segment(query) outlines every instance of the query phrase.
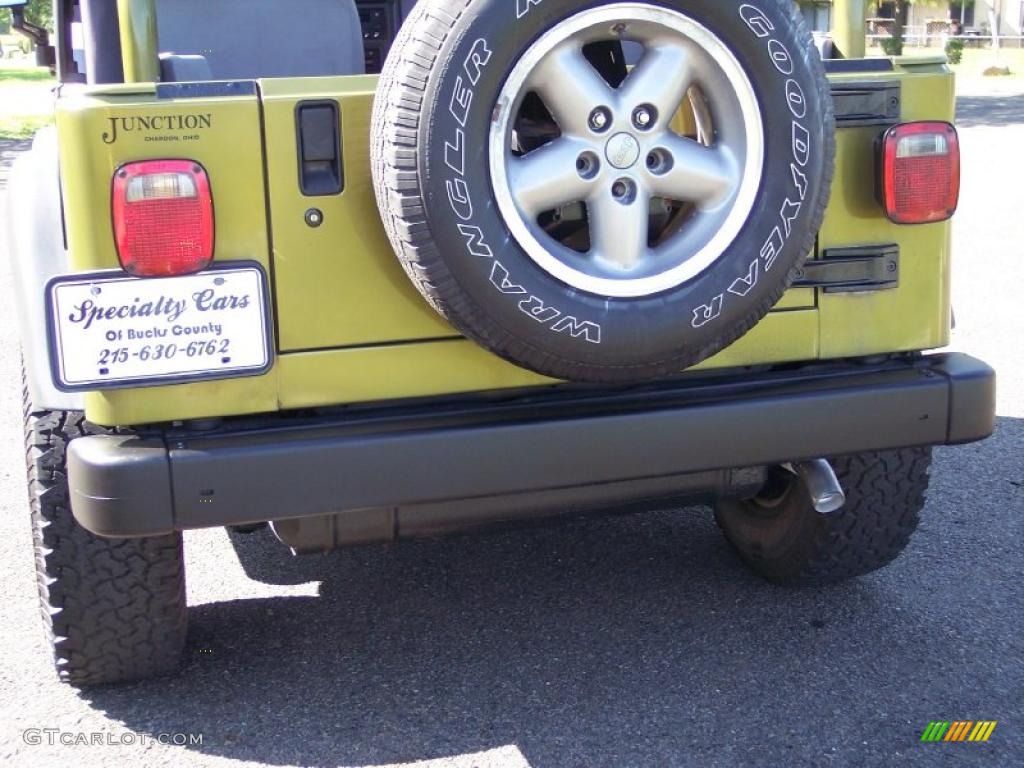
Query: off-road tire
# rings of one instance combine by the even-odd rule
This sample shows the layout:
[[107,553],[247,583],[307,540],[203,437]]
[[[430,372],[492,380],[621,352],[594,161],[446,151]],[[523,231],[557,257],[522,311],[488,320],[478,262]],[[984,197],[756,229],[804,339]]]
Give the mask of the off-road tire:
[[104,431],[86,422],[82,413],[34,409],[26,387],[23,396],[27,470],[38,590],[42,617],[59,679],[76,687],[132,681],[176,670],[185,642],[187,620],[181,534],[139,539],[107,539],[96,536],[77,524],[71,512],[66,467],[67,446],[75,438]]
[[892,562],[905,548],[918,525],[928,486],[931,455],[930,447],[868,453],[835,459],[833,465],[847,497],[846,505],[838,513],[823,515],[816,512],[802,483],[793,478],[782,493],[766,505],[764,499],[716,504],[716,519],[728,540],[752,569],[770,581],[785,585],[823,585],[836,583],[874,571]]

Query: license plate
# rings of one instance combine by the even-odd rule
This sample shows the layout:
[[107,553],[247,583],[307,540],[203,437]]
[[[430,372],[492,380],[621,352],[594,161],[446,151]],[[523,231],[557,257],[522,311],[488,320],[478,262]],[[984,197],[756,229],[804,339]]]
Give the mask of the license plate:
[[215,269],[195,275],[163,278],[136,278],[109,273],[58,278],[47,286],[51,341],[56,386],[69,391],[155,385],[265,373],[272,363],[264,272],[258,265]]

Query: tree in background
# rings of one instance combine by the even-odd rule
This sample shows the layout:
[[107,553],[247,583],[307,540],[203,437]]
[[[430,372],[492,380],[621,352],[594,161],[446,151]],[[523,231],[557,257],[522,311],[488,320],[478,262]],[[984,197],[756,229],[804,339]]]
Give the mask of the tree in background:
[[976,23],[974,16],[974,10],[975,0],[951,0],[950,4],[950,8],[952,20],[958,23],[963,27],[970,23]]
[[[29,0],[26,9],[26,17],[27,21],[46,28],[53,32],[53,7],[52,0]],[[11,23],[11,18],[10,11],[6,9],[0,11],[0,22]]]
[[[891,38],[882,38],[881,45],[886,54],[892,56],[899,56],[903,54],[904,42],[910,7],[914,0],[894,0],[890,3],[893,11],[893,29]],[[880,13],[882,4],[878,3],[878,10]]]
[[[964,7],[973,7],[975,0],[919,0],[892,0],[888,4],[892,6],[894,23],[892,39],[882,40],[883,48],[888,55],[902,55],[911,6],[916,5],[922,5],[935,9],[937,15],[943,17],[953,16],[954,21],[961,21],[961,16],[965,16]],[[879,2],[875,4],[875,12],[881,12],[883,3]]]
[[894,15],[895,22],[894,26],[892,50],[886,51],[891,55],[899,56],[903,54],[905,32],[907,25],[910,6],[910,0],[895,0],[894,5],[895,12]]

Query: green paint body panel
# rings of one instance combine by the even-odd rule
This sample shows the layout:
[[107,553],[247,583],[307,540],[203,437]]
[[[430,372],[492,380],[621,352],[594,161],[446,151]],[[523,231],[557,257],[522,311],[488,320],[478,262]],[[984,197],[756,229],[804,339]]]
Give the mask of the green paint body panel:
[[[279,316],[279,347],[283,353],[457,336],[451,327],[423,301],[392,254],[391,247],[380,223],[369,163],[369,130],[376,76],[264,81],[262,87],[266,123],[270,213],[274,242],[275,282]],[[340,107],[345,184],[341,195],[310,198],[301,193],[298,183],[296,127],[296,106],[303,101],[335,100]],[[323,211],[323,225],[314,229],[306,224],[304,214],[311,206]]]
[[[820,293],[818,303],[821,355],[827,358],[940,348],[948,344],[951,327],[951,291],[950,222],[915,226],[895,225],[883,216],[874,195],[874,142],[882,129],[874,127],[840,129],[837,133],[837,157],[832,200],[819,234],[819,249],[878,243],[898,243],[901,251],[899,289],[857,294]],[[955,99],[954,79],[943,58],[928,57],[896,59],[897,72],[866,78],[862,75],[835,76],[833,80],[896,82],[902,83],[902,122],[926,120],[954,121]]]
[[[110,220],[111,178],[120,164],[144,159],[187,158],[203,164],[211,180],[216,209],[216,261],[255,260],[266,268],[272,280],[277,357],[272,371],[261,377],[88,394],[87,418],[103,425],[137,424],[469,392],[558,385],[500,359],[459,336],[416,292],[393,254],[379,220],[369,167],[369,126],[376,76],[260,80],[256,95],[216,98],[158,99],[153,83],[88,88],[66,93],[58,100],[58,122],[68,239],[74,271],[86,271],[118,267]],[[833,198],[820,233],[819,249],[898,242],[901,252],[899,289],[856,294],[830,294],[806,288],[791,290],[771,314],[734,345],[699,367],[703,369],[749,366],[938,348],[947,344],[950,326],[949,223],[902,228],[886,221],[874,197],[873,145],[881,127],[840,129]],[[300,192],[295,110],[301,101],[335,101],[340,109],[345,183],[340,195],[309,197]],[[903,85],[903,120],[953,120],[953,79],[942,61],[898,59],[896,72],[835,76],[835,80],[898,81]],[[194,117],[195,130],[166,130],[167,116]],[[310,207],[323,211],[323,225],[312,229],[303,218]]]

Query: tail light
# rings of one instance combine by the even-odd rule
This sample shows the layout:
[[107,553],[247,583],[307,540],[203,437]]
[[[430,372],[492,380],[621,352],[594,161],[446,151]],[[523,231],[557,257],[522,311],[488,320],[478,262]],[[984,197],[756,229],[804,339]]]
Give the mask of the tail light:
[[917,122],[894,126],[885,133],[881,141],[880,198],[888,219],[899,224],[918,224],[945,221],[955,213],[958,204],[960,183],[960,157],[958,137],[955,129],[951,124],[943,122]]
[[127,272],[140,276],[167,276],[187,274],[202,270],[212,262],[214,242],[214,214],[209,179],[204,169],[194,162],[182,160],[161,160],[130,163],[123,166],[115,173],[113,185],[113,221],[119,261]]

